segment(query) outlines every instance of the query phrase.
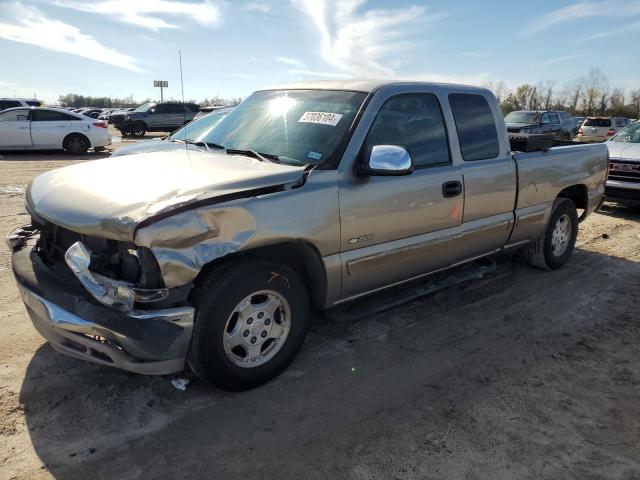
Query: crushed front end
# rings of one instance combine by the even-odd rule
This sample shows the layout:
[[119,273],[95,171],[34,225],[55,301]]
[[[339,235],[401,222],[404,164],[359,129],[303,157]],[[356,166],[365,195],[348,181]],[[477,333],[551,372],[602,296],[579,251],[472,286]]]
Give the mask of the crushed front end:
[[57,350],[63,353],[97,363],[143,374],[168,374],[183,370],[192,332],[194,310],[187,301],[192,284],[166,289],[152,251],[125,242],[82,235],[40,219],[32,218],[32,224],[13,230],[6,239],[12,253],[12,267],[26,309],[36,329]]

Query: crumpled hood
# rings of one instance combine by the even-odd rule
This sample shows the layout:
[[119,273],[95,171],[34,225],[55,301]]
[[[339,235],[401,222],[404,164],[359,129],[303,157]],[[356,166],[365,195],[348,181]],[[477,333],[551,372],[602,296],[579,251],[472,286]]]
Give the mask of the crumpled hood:
[[145,219],[194,202],[256,189],[286,184],[302,180],[304,167],[288,166],[264,162],[244,156],[213,152],[186,151],[186,149],[109,158],[75,165],[49,171],[38,176],[29,185],[26,195],[27,208],[32,213],[60,226],[79,233],[117,240],[133,241],[136,226]]

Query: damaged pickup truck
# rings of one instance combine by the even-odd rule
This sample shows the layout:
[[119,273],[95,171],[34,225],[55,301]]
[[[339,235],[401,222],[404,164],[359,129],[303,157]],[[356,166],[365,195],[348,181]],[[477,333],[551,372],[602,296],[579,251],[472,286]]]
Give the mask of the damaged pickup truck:
[[27,189],[26,204],[32,223],[11,233],[8,242],[13,251],[13,269],[25,306],[37,330],[60,352],[98,363],[147,374],[171,374],[189,365],[202,378],[225,389],[247,389],[270,380],[288,367],[303,343],[312,311],[329,308],[397,284],[504,250],[522,249],[526,258],[537,267],[554,270],[567,262],[573,250],[580,221],[597,209],[603,199],[608,157],[606,145],[567,146],[526,153],[512,153],[504,120],[493,95],[486,89],[434,83],[346,81],[295,84],[256,92],[235,109],[195,148],[103,159],[50,171],[35,178]]

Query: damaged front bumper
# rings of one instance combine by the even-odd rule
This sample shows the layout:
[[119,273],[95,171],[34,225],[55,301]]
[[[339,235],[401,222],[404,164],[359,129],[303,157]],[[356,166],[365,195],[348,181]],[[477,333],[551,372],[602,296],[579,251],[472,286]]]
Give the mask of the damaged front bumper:
[[114,305],[108,306],[110,290],[103,292],[105,297],[97,299],[95,287],[91,293],[78,277],[78,273],[64,275],[45,264],[35,250],[36,231],[23,227],[9,234],[7,242],[12,250],[12,267],[20,292],[28,313],[36,329],[56,350],[74,357],[138,373],[156,375],[175,373],[183,370],[192,333],[194,310],[191,306],[181,306],[152,310],[131,308],[123,310],[120,297],[115,299]]

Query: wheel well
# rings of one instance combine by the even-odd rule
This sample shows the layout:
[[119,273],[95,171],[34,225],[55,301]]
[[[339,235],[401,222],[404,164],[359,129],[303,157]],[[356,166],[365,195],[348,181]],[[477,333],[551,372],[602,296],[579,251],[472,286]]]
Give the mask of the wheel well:
[[239,258],[255,257],[262,258],[278,262],[288,266],[301,276],[306,285],[313,308],[318,310],[323,308],[326,297],[327,287],[326,271],[320,254],[315,247],[305,241],[290,241],[271,245],[259,247],[249,250],[227,255],[211,262],[202,268],[194,283],[197,284],[214,270]]
[[579,219],[583,220],[586,214],[588,206],[588,191],[586,186],[581,184],[577,184],[566,188],[561,191],[558,195],[558,197],[566,198],[571,199],[574,203],[577,209],[583,210],[583,212]]
[[65,147],[66,149],[66,144],[69,138],[76,136],[77,136],[81,137],[85,139],[91,148],[91,143],[88,137],[85,135],[81,133],[77,132],[72,132],[65,136],[65,137],[62,144],[64,149]]

